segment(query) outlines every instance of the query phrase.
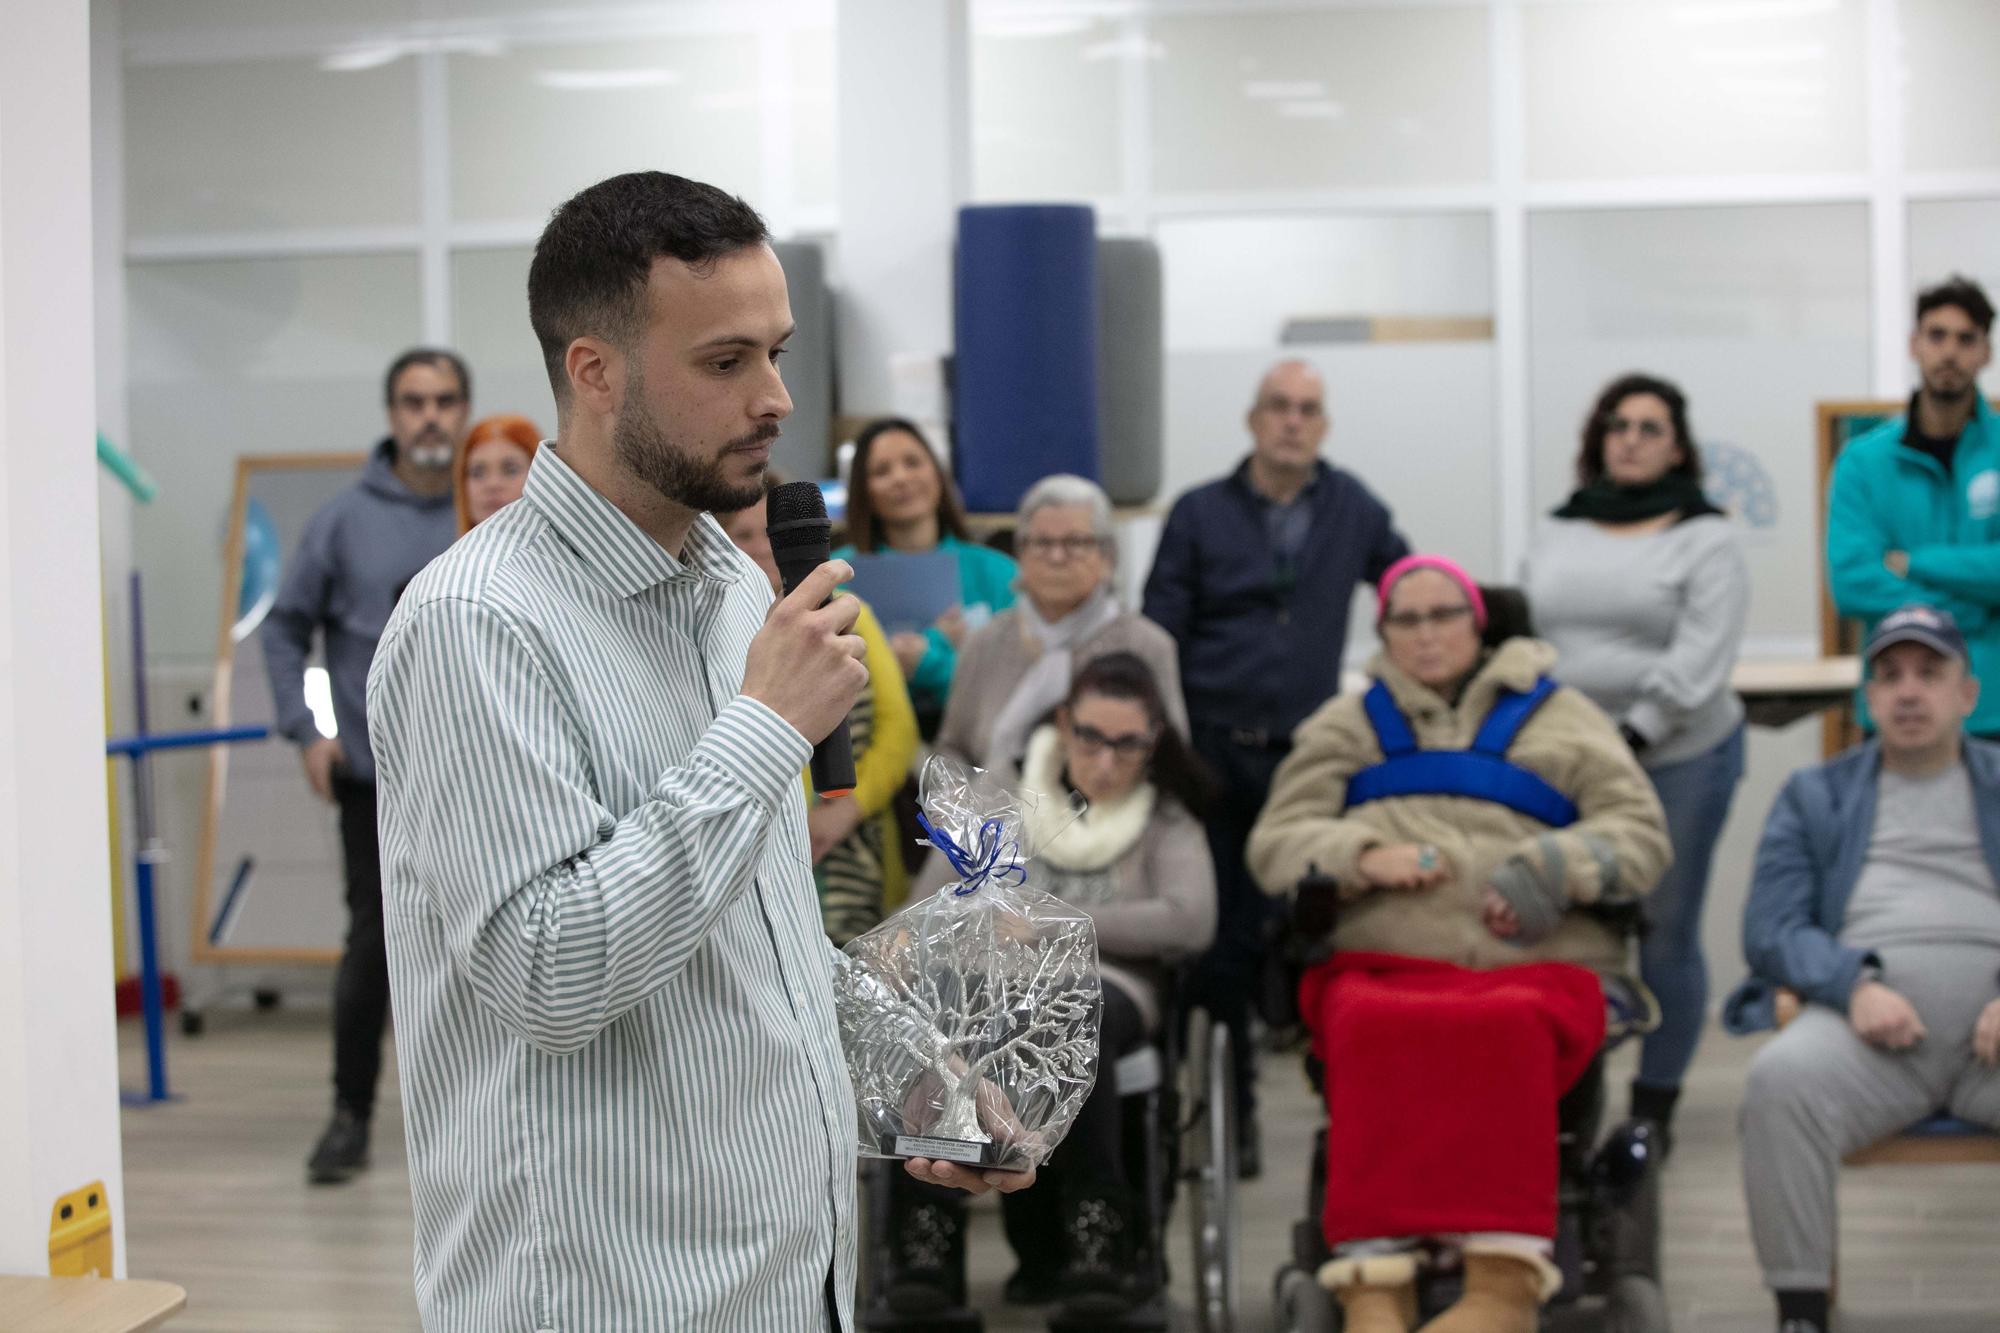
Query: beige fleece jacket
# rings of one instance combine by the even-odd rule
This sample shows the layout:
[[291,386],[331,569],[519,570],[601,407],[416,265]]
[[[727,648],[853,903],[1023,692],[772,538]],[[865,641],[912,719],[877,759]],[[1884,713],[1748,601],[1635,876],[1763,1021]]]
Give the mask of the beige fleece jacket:
[[[1439,959],[1478,969],[1553,958],[1608,970],[1621,967],[1625,952],[1615,932],[1583,907],[1627,903],[1650,891],[1672,860],[1663,813],[1651,784],[1608,718],[1580,692],[1563,686],[1544,702],[1515,739],[1508,758],[1542,776],[1578,806],[1579,820],[1560,831],[1492,802],[1449,796],[1397,797],[1344,810],[1347,780],[1383,757],[1359,693],[1332,698],[1300,726],[1248,844],[1249,866],[1267,893],[1284,894],[1314,867],[1337,880],[1343,904],[1333,946]],[[1524,691],[1552,667],[1556,654],[1542,641],[1516,638],[1501,644],[1466,685],[1455,708],[1377,654],[1368,673],[1388,685],[1423,749],[1467,748],[1502,688]],[[1374,889],[1360,878],[1356,862],[1370,848],[1395,843],[1433,844],[1453,873],[1445,882],[1424,891]],[[1539,916],[1552,928],[1538,938],[1499,939],[1482,922],[1483,887],[1493,882],[1527,922]]]

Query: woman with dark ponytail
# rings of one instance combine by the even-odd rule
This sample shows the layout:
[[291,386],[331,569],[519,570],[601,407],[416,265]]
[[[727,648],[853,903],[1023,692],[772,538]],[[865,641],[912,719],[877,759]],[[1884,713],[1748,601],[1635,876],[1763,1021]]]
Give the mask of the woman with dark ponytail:
[[[1071,1322],[1111,1318],[1149,1296],[1136,1272],[1137,1182],[1125,1179],[1122,1111],[1112,1067],[1155,1035],[1162,1020],[1164,965],[1204,951],[1215,932],[1215,886],[1201,817],[1210,800],[1210,780],[1170,715],[1159,681],[1141,657],[1116,651],[1090,660],[1076,671],[1063,702],[1029,736],[1020,771],[998,776],[1035,799],[1025,802],[1028,883],[1088,912],[1096,927],[1103,983],[1099,1078],[1066,1137],[1041,1172],[1040,1186],[1004,1200],[1006,1229],[1021,1266],[1005,1288],[1008,1300],[1029,1303],[1060,1298]],[[890,1302],[934,1309],[963,1299],[964,1217],[961,1197],[898,1180]],[[916,891],[936,890],[950,873],[934,856]],[[1082,815],[1071,818],[1076,796],[1087,805]]]

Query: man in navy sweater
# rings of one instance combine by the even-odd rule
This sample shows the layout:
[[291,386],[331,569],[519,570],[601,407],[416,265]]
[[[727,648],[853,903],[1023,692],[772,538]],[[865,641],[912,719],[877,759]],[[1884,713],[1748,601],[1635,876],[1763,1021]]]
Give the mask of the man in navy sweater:
[[1248,1016],[1261,968],[1267,902],[1245,865],[1244,846],[1296,727],[1339,688],[1349,611],[1356,586],[1372,584],[1410,549],[1393,526],[1389,509],[1359,481],[1318,457],[1329,427],[1322,377],[1306,362],[1287,359],[1265,373],[1248,416],[1252,452],[1231,474],[1181,495],[1166,521],[1144,595],[1144,614],[1174,636],[1195,746],[1221,783],[1222,794],[1207,824],[1218,884],[1219,918],[1215,942],[1196,972],[1196,992],[1229,1030],[1234,1048],[1241,1174],[1254,1178],[1260,1168]]

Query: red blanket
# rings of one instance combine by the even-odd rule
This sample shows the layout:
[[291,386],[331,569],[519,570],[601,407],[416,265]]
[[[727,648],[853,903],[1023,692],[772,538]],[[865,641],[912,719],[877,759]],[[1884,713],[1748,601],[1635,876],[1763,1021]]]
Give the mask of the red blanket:
[[1604,1038],[1604,1003],[1596,975],[1572,964],[1534,963],[1487,971],[1385,953],[1340,953],[1308,970],[1301,983],[1301,1007],[1323,1066],[1329,1120],[1324,1228],[1330,1246],[1361,1239],[1501,1231],[1553,1238],[1557,1219],[1559,1099],[1587,1069]]

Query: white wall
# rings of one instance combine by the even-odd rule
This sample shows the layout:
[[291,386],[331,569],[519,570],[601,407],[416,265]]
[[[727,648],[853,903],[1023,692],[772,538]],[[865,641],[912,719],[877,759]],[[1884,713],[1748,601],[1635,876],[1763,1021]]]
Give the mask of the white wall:
[[89,15],[85,6],[3,0],[0,11],[0,246],[0,1272],[47,1273],[51,1212],[57,1197],[98,1180],[108,1188],[118,1263],[123,1264],[123,1212],[108,894],[97,505],[92,364]]
[[[131,451],[126,376],[126,292],[124,250],[124,187],[119,174],[93,172],[92,187],[96,429],[121,449]],[[133,730],[134,717],[128,574],[133,564],[132,541],[135,500],[123,484],[102,469],[98,481],[110,730],[121,735]],[[91,131],[93,163],[123,160],[123,115],[122,0],[91,0]],[[134,845],[131,802],[121,794],[116,800],[117,834],[111,871],[115,915],[130,898],[130,868],[123,853]],[[124,954],[113,963],[121,975],[137,973],[137,933],[124,931]]]
[[838,264],[843,285],[836,304],[840,398],[846,413],[886,414],[897,409],[898,397],[889,368],[896,357],[938,359],[953,347],[953,248],[958,210],[969,190],[969,125],[965,71],[969,56],[966,0],[840,0],[837,31],[840,156]]

